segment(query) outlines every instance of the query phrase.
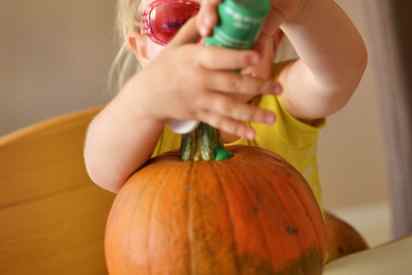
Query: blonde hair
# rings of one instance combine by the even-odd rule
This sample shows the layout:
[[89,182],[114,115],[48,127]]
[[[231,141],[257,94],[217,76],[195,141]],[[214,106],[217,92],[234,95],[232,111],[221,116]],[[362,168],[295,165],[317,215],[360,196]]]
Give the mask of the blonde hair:
[[[138,8],[142,0],[117,0],[116,32],[117,32],[120,48],[111,66],[109,77],[109,89],[112,91],[119,91],[128,79],[139,70],[141,69],[141,66],[133,54],[129,51],[127,43],[128,36],[131,32],[136,31],[136,19]],[[297,57],[296,54],[285,36],[279,47],[274,61],[278,62]]]
[[111,66],[109,76],[109,89],[113,91],[118,91],[132,75],[138,71],[141,67],[133,54],[128,50],[128,35],[132,32],[136,30],[136,19],[137,13],[141,0],[118,0],[117,3],[116,30],[118,42],[120,46],[119,50],[116,55]]

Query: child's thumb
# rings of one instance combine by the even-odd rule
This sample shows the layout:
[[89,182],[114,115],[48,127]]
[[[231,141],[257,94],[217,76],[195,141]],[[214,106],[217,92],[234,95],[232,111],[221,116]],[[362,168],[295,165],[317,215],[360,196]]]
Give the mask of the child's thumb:
[[168,45],[169,47],[173,47],[182,45],[190,43],[194,43],[198,42],[201,38],[201,36],[196,26],[196,17],[193,17],[187,21],[181,28],[170,42]]

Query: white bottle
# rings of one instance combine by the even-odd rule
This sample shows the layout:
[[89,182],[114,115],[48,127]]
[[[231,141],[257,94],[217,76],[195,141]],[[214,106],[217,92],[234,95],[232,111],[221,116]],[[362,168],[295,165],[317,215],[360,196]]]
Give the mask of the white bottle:
[[169,122],[169,126],[173,132],[177,133],[178,134],[186,134],[190,132],[196,128],[200,122],[199,121],[189,120],[186,121],[182,120],[170,120]]

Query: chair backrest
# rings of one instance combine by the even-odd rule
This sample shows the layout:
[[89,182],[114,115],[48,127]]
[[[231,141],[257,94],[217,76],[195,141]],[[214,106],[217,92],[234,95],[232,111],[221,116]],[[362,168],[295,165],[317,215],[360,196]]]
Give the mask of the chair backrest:
[[103,246],[104,232],[107,215],[113,200],[113,195],[98,188],[91,182],[86,173],[82,155],[84,139],[87,126],[98,110],[94,109],[83,112],[62,116],[13,133],[0,139],[0,274],[5,275],[43,274],[76,275],[107,274],[105,267]]

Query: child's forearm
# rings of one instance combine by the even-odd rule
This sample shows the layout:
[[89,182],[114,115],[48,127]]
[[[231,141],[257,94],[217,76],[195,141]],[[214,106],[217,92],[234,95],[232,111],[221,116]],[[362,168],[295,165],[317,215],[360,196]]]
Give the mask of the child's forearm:
[[364,59],[366,53],[364,44],[360,35],[347,16],[335,2],[334,0],[306,0],[307,3],[302,12],[294,21],[288,22],[282,26],[289,39],[290,39],[302,61],[311,69],[316,78],[318,78],[326,85],[339,85],[343,82],[350,82],[359,72],[350,71],[364,63]]
[[[289,68],[287,84],[289,90],[303,92],[302,88],[311,93],[311,90],[330,102],[324,106],[326,109],[317,114],[316,109],[313,116],[324,116],[335,111],[345,104],[357,86],[366,66],[367,60],[367,52],[362,38],[347,16],[333,0],[306,0],[306,5],[299,16],[281,26],[293,45],[301,60]],[[299,81],[295,78],[299,75]],[[326,107],[332,108],[328,111]],[[293,102],[298,104],[301,102]]]
[[90,176],[94,182],[105,189],[116,193],[131,174],[147,160],[151,155],[161,134],[163,127],[163,123],[144,114],[139,106],[144,103],[137,100],[136,95],[136,90],[130,89],[126,86],[123,90],[92,122],[89,127],[87,135],[84,154],[87,170]]

